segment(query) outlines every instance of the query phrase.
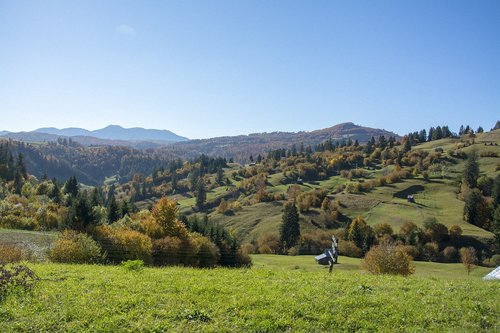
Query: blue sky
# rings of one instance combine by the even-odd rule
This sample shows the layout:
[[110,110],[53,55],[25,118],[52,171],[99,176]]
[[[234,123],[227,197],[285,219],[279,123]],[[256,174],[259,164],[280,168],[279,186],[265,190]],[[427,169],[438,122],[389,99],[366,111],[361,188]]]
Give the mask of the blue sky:
[[28,130],[46,126],[96,129],[111,124],[167,129],[190,138],[199,138],[260,132],[313,130],[348,121],[368,126],[388,129],[401,134],[435,125],[448,125],[456,132],[461,124],[491,128],[500,117],[500,1],[429,1],[280,1],[276,0],[222,1],[50,1],[0,0],[0,128],[13,131]]

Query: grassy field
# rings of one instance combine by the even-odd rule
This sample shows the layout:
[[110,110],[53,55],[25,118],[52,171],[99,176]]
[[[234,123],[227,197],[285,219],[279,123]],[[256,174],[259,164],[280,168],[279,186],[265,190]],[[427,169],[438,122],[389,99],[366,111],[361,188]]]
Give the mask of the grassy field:
[[[463,264],[459,263],[441,263],[414,261],[415,269],[414,276],[427,278],[450,279],[465,279],[478,280],[490,272],[493,268],[483,267],[478,267],[469,274],[465,270]],[[328,271],[328,266],[317,265],[313,256],[304,255],[300,256],[264,255],[252,255],[254,268],[264,268],[276,270],[297,270],[311,272],[324,272]],[[341,272],[353,272],[361,274],[368,274],[361,266],[362,259],[339,256],[339,264],[334,266],[334,273]]]
[[[0,332],[7,332],[270,332],[293,332],[372,331],[405,332],[427,331],[440,332],[492,332],[500,330],[499,282],[486,282],[474,277],[466,279],[451,279],[413,276],[408,278],[359,274],[352,259],[341,258],[342,265],[332,275],[319,266],[311,267],[311,257],[281,257],[255,256],[255,267],[250,269],[219,269],[205,270],[185,268],[146,268],[140,271],[129,271],[122,267],[110,266],[44,264],[29,264],[42,279],[31,293],[10,295],[0,306]],[[273,263],[272,258],[279,261],[283,258],[290,262],[297,261],[300,269],[286,269],[283,262]]]

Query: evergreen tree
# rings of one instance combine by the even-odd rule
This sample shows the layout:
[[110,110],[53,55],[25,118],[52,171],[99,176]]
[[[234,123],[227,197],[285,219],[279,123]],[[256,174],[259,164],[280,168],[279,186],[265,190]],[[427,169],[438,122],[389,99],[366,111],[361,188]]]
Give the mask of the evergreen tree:
[[14,192],[19,195],[21,195],[21,193],[23,185],[23,178],[19,170],[16,170],[14,177]]
[[60,203],[61,201],[61,194],[60,189],[58,183],[54,178],[52,181],[53,185],[51,190],[48,195],[51,200],[56,203]]
[[464,215],[464,220],[471,224],[481,227],[484,225],[486,216],[485,215],[485,203],[480,191],[478,189],[474,189],[468,193],[465,199],[464,212],[463,217]]
[[284,249],[288,249],[292,247],[296,244],[299,239],[300,235],[300,231],[299,216],[298,211],[296,206],[294,202],[285,203],[284,210],[282,217],[282,222],[280,230],[280,240],[283,245]]
[[403,140],[403,153],[406,153],[410,151],[411,149],[411,144],[409,139],[406,135]]
[[200,179],[198,182],[196,189],[196,206],[197,206],[199,210],[203,210],[205,206],[206,198],[206,192],[205,185],[203,179]]
[[71,176],[67,181],[65,184],[64,188],[64,192],[65,194],[69,194],[72,197],[76,197],[79,191],[78,184],[78,182],[75,176]]
[[[216,179],[216,181],[220,186],[221,184],[222,186],[224,178],[223,180],[224,175],[222,167],[219,166],[217,170]],[[260,154],[259,157],[261,157]]]
[[477,185],[477,180],[479,176],[479,164],[477,158],[477,153],[474,149],[468,154],[467,159],[463,172],[463,176],[462,178],[466,185],[471,188],[475,188]]
[[107,218],[109,223],[112,223],[116,221],[120,218],[120,214],[118,205],[114,196],[113,195],[110,199],[107,210]]
[[90,203],[93,208],[102,204],[102,199],[100,193],[100,192],[97,187],[95,187],[92,192],[91,198],[90,199]]
[[499,206],[500,204],[500,175],[499,175],[495,178],[494,182],[492,192],[493,203],[495,207]]
[[86,192],[85,191],[78,194],[75,199],[71,201],[71,206],[68,214],[69,218],[70,227],[75,230],[84,231],[89,225],[94,224],[95,220],[92,211],[92,209],[89,204]]
[[19,172],[24,179],[27,179],[28,177],[27,171],[24,162],[24,158],[22,153],[18,153],[18,158],[16,166],[17,171]]

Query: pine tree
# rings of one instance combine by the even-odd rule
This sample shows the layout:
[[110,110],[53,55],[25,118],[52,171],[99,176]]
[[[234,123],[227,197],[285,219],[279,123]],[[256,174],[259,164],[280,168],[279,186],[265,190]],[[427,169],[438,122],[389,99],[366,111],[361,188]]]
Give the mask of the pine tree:
[[205,205],[206,197],[206,192],[205,185],[203,179],[200,179],[198,182],[196,189],[196,206],[197,206],[199,210],[203,210]]
[[280,240],[283,245],[284,249],[288,249],[292,247],[296,244],[299,239],[300,235],[300,231],[299,216],[298,211],[296,206],[294,202],[285,203],[284,210],[282,217],[282,222],[280,230]]
[[500,175],[499,175],[495,178],[494,182],[492,192],[493,203],[495,207],[500,206]]
[[24,179],[27,179],[28,177],[27,171],[24,162],[24,158],[22,153],[18,153],[18,158],[16,166],[17,171],[19,172]]
[[[224,176],[223,169],[219,166],[217,170],[216,178],[216,182],[220,185],[224,184],[223,183],[223,178]],[[260,158],[260,155],[259,156]]]
[[88,199],[85,191],[78,194],[75,199],[71,201],[71,205],[69,213],[69,221],[71,229],[77,230],[84,231],[89,225],[94,224],[95,220],[93,215],[92,210],[88,202]]
[[467,186],[471,188],[475,188],[477,185],[477,181],[479,174],[480,170],[479,169],[479,165],[477,159],[477,151],[473,150],[468,154],[463,173],[463,180]]
[[61,194],[59,186],[57,181],[54,179],[52,180],[53,185],[51,190],[48,195],[51,200],[56,203],[60,203],[61,201]]
[[65,194],[69,194],[72,197],[76,197],[79,191],[78,186],[78,182],[75,176],[71,176],[67,181],[65,184],[64,188],[64,192]]
[[14,177],[14,192],[19,195],[21,195],[21,193],[23,185],[23,178],[19,170],[16,170]]
[[108,222],[111,223],[115,222],[116,221],[120,218],[120,214],[118,205],[114,196],[113,195],[110,199],[108,206],[107,213]]
[[482,227],[485,221],[484,207],[485,205],[481,193],[478,189],[474,189],[468,193],[465,199],[464,212],[463,214],[464,220],[471,224]]

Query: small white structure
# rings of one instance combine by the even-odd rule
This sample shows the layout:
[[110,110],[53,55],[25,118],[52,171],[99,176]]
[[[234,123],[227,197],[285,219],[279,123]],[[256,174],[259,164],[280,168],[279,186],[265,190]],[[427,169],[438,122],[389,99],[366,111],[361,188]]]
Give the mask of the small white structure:
[[485,276],[484,275],[483,280],[500,280],[500,266],[499,266],[491,272]]

